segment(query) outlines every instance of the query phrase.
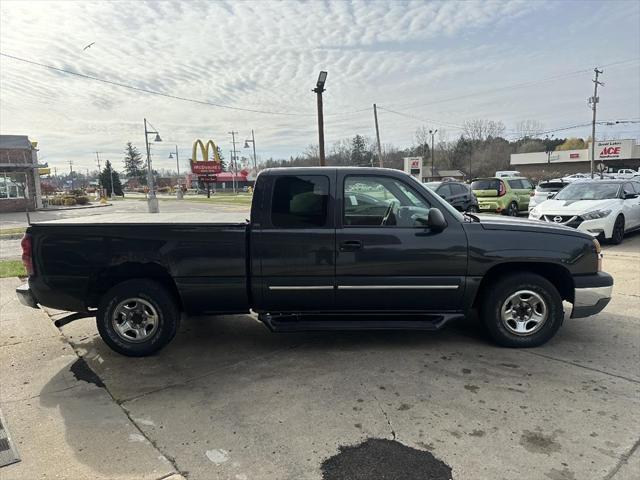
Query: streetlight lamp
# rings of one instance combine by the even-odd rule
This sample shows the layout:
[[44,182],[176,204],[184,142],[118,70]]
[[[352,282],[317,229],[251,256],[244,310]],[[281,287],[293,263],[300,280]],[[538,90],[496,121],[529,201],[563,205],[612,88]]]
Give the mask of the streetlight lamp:
[[254,169],[257,174],[257,166],[256,153],[255,144],[254,131],[253,129],[251,130],[252,138],[250,139],[245,140],[244,148],[249,148],[249,143],[252,143],[253,149],[253,157]]
[[[175,144],[175,153],[177,172],[177,183],[176,196],[179,200],[183,198],[183,192],[181,188],[180,180],[179,161],[178,147]],[[168,159],[173,159],[173,152],[170,152]]]
[[432,167],[431,171],[432,175],[431,176],[433,181],[434,175],[434,159],[435,155],[434,146],[434,137],[438,130],[436,129],[434,130],[429,130],[429,134],[431,135],[431,149]]
[[322,92],[325,92],[324,86],[326,81],[327,73],[326,71],[321,71],[318,78],[316,88],[311,90],[317,94],[317,101],[319,141],[319,156],[320,166],[325,166],[324,136],[323,119],[323,113]]
[[159,207],[157,198],[155,194],[154,182],[152,170],[152,166],[148,136],[150,134],[156,134],[154,142],[160,142],[162,141],[157,131],[148,130],[147,124],[153,128],[151,124],[144,118],[145,141],[147,156],[147,164],[148,170],[147,174],[148,190],[148,207],[149,213],[159,213]]

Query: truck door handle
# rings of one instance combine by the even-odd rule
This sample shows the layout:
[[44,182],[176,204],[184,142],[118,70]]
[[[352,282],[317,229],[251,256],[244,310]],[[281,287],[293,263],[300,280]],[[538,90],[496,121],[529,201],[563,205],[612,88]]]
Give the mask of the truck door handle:
[[363,245],[361,241],[353,240],[348,240],[350,241],[345,241],[341,243],[340,242],[339,249],[341,251],[354,251],[359,250],[361,249]]

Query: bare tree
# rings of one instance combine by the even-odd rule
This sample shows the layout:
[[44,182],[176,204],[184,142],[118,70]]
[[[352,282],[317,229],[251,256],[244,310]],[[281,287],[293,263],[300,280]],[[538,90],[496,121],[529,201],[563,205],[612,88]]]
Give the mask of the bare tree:
[[524,120],[516,123],[516,131],[520,138],[534,138],[539,136],[544,130],[544,125],[540,122],[536,120]]
[[505,130],[505,126],[503,122],[484,119],[478,119],[474,120],[468,120],[463,123],[463,133],[466,138],[475,141],[484,141],[490,138],[494,138],[503,136]]

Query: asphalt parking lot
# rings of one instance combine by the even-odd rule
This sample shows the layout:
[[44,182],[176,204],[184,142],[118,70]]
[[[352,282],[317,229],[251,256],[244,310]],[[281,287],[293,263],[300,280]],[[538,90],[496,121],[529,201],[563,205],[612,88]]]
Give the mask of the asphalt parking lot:
[[1,479],[65,478],[232,479],[327,479],[393,478],[412,479],[636,479],[640,473],[640,235],[636,233],[619,246],[606,248],[603,268],[615,277],[614,299],[604,312],[591,318],[567,320],[557,336],[545,346],[525,351],[493,347],[474,318],[435,332],[272,334],[250,315],[186,318],[175,341],[155,357],[135,359],[118,356],[105,346],[97,334],[94,319],[81,319],[55,329],[52,321],[65,317],[62,312],[33,310],[20,306],[12,293],[19,280],[7,278],[1,282],[0,345],[1,390],[0,404],[23,461],[0,469]]

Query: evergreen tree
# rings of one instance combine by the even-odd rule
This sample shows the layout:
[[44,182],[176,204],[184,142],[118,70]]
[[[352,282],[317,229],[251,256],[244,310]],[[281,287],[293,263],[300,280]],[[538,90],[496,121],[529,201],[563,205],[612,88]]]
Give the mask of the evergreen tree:
[[351,153],[351,164],[358,166],[371,166],[373,155],[371,151],[367,147],[367,143],[364,137],[360,135],[356,135],[352,140]]
[[125,148],[124,167],[126,174],[129,179],[137,179],[141,184],[146,185],[146,173],[144,167],[144,163],[142,159],[142,156],[137,149],[131,142],[128,142]]
[[217,150],[218,154],[221,164],[221,169],[224,173],[224,171],[228,171],[227,163],[225,162],[224,157],[222,151],[220,147],[216,145]]
[[105,167],[101,173],[100,171],[100,184],[106,191],[107,196],[111,196],[112,193],[117,196],[123,196],[123,192],[121,183],[118,172],[114,170],[112,170],[112,166],[109,160],[107,160]]

